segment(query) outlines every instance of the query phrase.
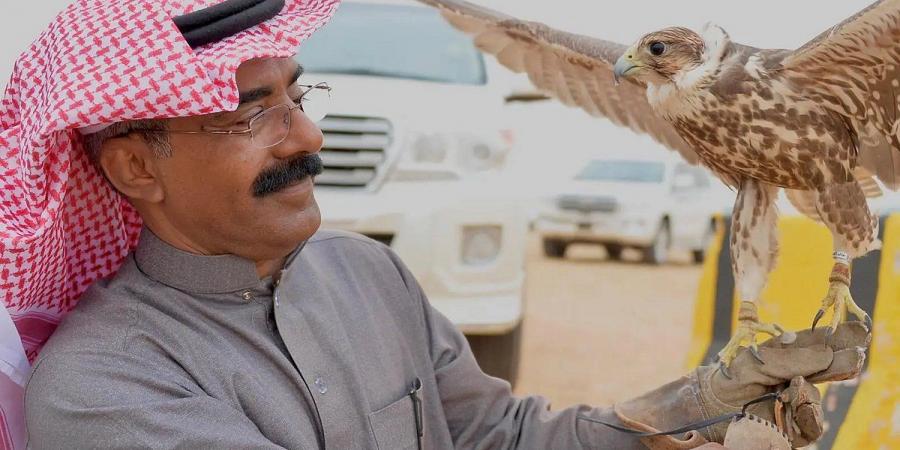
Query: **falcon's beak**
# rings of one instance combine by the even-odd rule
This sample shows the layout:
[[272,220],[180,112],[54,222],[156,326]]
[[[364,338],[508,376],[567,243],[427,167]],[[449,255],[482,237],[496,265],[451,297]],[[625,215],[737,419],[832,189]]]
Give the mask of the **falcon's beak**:
[[616,84],[618,84],[620,79],[628,76],[629,72],[642,66],[639,61],[634,55],[633,49],[628,49],[616,62],[614,68],[614,79]]

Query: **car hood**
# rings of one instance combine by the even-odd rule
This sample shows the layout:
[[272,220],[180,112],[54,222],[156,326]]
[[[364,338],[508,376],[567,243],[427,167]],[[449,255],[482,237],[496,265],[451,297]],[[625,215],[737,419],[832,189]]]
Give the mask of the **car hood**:
[[[487,117],[497,117],[503,105],[503,98],[498,90],[489,85],[466,85],[372,76],[325,74],[304,74],[304,83],[326,81],[333,88],[330,113],[336,115],[383,117],[393,121],[412,122],[426,119],[428,128],[434,128],[435,124],[454,125],[458,127],[461,123],[482,124]],[[460,112],[465,110],[466,114],[461,116]]]
[[575,180],[564,185],[559,191],[559,196],[594,197],[603,197],[612,199],[619,203],[626,203],[657,200],[668,194],[665,184],[659,183],[638,183],[593,181],[583,181]]

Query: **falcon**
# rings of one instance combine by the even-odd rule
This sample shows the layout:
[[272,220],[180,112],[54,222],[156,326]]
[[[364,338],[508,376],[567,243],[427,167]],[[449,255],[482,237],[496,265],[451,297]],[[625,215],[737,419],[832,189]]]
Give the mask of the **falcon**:
[[526,73],[535,86],[564,103],[649,136],[693,162],[702,164],[737,192],[731,223],[732,268],[741,302],[736,332],[718,355],[723,374],[741,347],[747,347],[758,358],[756,334],[781,335],[781,327],[759,321],[756,304],[775,264],[778,250],[776,197],[780,188],[798,210],[827,227],[833,236],[834,263],[825,298],[813,321],[813,328],[828,310],[833,310],[828,332],[851,315],[871,326],[871,317],[853,301],[849,290],[851,261],[880,246],[877,217],[868,209],[866,198],[882,194],[876,179],[892,191],[900,187],[900,151],[898,106],[900,95],[900,0],[883,0],[873,4],[795,50],[761,49],[733,42],[722,28],[708,23],[699,33],[679,26],[648,33],[629,46],[557,30],[540,23],[525,21],[461,0],[419,0],[438,9],[453,26],[474,37],[476,45],[512,71]]

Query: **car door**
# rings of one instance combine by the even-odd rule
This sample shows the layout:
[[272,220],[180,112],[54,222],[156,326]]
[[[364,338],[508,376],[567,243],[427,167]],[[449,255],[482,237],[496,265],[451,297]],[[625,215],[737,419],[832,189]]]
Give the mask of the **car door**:
[[701,168],[682,163],[677,163],[673,171],[672,180],[670,184],[670,196],[673,204],[671,210],[673,244],[678,247],[692,249],[700,245],[710,226],[711,214],[708,196],[711,184],[709,175]]

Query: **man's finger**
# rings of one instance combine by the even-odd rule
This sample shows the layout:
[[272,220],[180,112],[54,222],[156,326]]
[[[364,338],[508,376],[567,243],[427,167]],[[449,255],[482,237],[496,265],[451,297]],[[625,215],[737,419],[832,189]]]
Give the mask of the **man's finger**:
[[758,380],[763,384],[770,385],[779,384],[785,381],[790,380],[797,376],[807,376],[825,371],[833,364],[834,352],[827,346],[823,344],[818,344],[806,347],[770,348],[760,348],[760,353],[765,363],[747,367],[770,379],[768,380]]
[[831,338],[827,339],[827,327],[821,327],[815,330],[807,329],[796,332],[796,339],[788,343],[783,343],[780,337],[771,338],[760,345],[762,347],[776,348],[807,347],[819,344],[827,344],[836,351],[858,347],[867,347],[871,339],[871,332],[860,321],[840,323]]
[[866,357],[865,347],[857,347],[838,351],[834,353],[833,361],[828,368],[821,372],[818,372],[807,377],[807,381],[811,383],[820,383],[830,381],[840,381],[855,378],[859,375],[862,370]]
[[794,447],[802,447],[818,439],[824,431],[824,424],[820,393],[816,387],[800,376],[791,380],[790,386],[785,389],[778,398],[785,403],[783,410],[785,415],[776,421],[784,424],[786,433],[791,440]]
[[820,404],[817,403],[813,404],[805,404],[797,407],[793,414],[794,420],[794,425],[799,432],[794,436],[793,447],[804,447],[817,440],[821,437],[824,431],[824,414]]

